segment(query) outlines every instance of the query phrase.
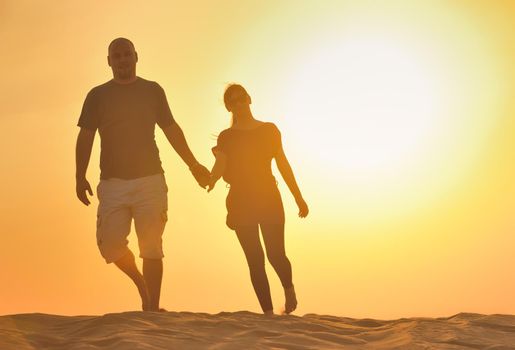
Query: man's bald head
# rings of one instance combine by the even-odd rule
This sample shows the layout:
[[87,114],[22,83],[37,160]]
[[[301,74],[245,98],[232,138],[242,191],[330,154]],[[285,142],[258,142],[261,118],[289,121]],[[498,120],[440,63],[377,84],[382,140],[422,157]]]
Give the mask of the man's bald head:
[[123,83],[133,82],[136,78],[136,64],[138,60],[138,56],[135,50],[134,44],[128,39],[119,37],[113,40],[108,47],[108,64],[112,68],[114,80]]
[[108,47],[108,54],[110,54],[112,49],[115,47],[121,45],[119,44],[126,45],[130,45],[135,52],[135,47],[133,43],[129,39],[121,37],[120,37],[111,41],[111,42]]

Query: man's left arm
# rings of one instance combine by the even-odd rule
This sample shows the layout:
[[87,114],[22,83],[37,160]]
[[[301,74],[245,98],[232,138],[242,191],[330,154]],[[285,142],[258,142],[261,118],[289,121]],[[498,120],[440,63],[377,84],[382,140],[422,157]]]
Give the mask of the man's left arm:
[[170,125],[165,127],[162,129],[170,144],[181,158],[186,164],[201,187],[204,188],[209,184],[210,178],[210,174],[209,170],[199,163],[194,156],[189,147],[183,132],[179,125],[174,120]]

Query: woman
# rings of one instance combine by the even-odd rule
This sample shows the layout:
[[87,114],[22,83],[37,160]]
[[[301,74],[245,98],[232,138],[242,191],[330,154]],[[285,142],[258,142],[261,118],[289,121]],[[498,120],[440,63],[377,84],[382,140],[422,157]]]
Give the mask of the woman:
[[252,283],[262,309],[265,315],[273,315],[273,310],[268,279],[265,270],[264,252],[259,237],[259,226],[262,233],[268,259],[279,277],[285,292],[285,313],[290,313],[296,309],[297,303],[292,277],[291,265],[285,253],[284,236],[284,209],[276,181],[271,171],[271,159],[275,159],[278,169],[295,199],[299,209],[299,217],[305,218],[309,211],[296,182],[294,175],[282,148],[280,132],[274,124],[257,120],[253,116],[250,107],[251,99],[247,92],[241,85],[233,84],[226,89],[224,96],[224,103],[227,110],[232,113],[232,126],[221,132],[217,141],[217,146],[212,149],[217,159],[211,173],[211,181],[207,191],[212,190],[221,176],[231,186],[226,201],[227,211],[227,226],[235,231],[247,259]]

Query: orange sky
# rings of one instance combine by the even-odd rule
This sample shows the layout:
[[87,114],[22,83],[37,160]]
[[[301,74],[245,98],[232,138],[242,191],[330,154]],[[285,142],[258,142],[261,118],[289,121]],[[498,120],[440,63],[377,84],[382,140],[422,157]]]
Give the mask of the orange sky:
[[[95,245],[96,197],[93,206],[85,207],[74,197],[74,153],[78,115],[88,90],[112,77],[106,62],[107,44],[118,35],[132,39],[139,54],[138,75],[162,84],[174,114],[198,159],[210,167],[215,135],[228,126],[230,118],[223,106],[222,95],[227,82],[241,82],[252,96],[255,116],[276,123],[282,131],[284,146],[311,211],[307,220],[297,219],[294,200],[280,180],[287,217],[286,242],[299,299],[298,314],[312,313],[381,318],[451,315],[458,312],[501,313],[515,314],[515,128],[514,113],[515,5],[509,1],[302,1],[220,1],[154,1],[145,3],[117,1],[93,5],[86,1],[39,3],[28,1],[3,1],[0,5],[0,32],[3,72],[0,87],[0,117],[2,158],[0,176],[0,218],[2,237],[0,248],[0,314],[39,312],[62,314],[98,314],[136,309],[139,303],[134,287],[114,266],[106,266]],[[242,252],[232,231],[225,226],[225,186],[219,186],[209,195],[200,189],[159,130],[157,140],[169,187],[170,219],[164,236],[165,269],[161,304],[169,310],[207,312],[246,310],[259,312]],[[98,136],[87,177],[95,187],[99,180]],[[283,299],[279,280],[269,268],[275,308],[279,309]]]

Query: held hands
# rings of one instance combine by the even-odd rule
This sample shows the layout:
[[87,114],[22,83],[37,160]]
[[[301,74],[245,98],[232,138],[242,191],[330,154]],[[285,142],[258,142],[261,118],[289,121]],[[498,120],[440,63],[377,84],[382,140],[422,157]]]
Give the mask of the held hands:
[[308,214],[309,213],[309,209],[307,204],[301,196],[300,198],[296,199],[297,207],[298,205],[299,211],[298,216],[301,218],[305,218]]
[[189,168],[192,174],[198,183],[202,188],[207,188],[205,187],[209,185],[211,176],[210,171],[205,167],[199,163],[197,163]]
[[213,190],[217,181],[217,179],[216,179],[212,176],[211,175],[210,180],[208,186],[207,192],[209,193],[210,192]]
[[92,197],[93,193],[91,187],[89,183],[86,179],[87,178],[82,178],[80,179],[76,179],[76,194],[78,198],[84,205],[89,206],[90,202],[86,193],[86,190]]

